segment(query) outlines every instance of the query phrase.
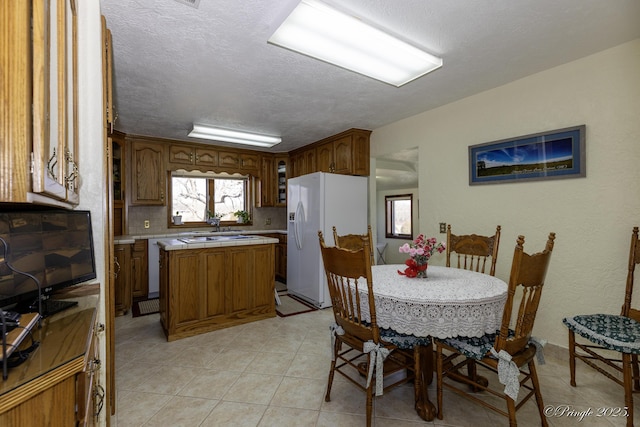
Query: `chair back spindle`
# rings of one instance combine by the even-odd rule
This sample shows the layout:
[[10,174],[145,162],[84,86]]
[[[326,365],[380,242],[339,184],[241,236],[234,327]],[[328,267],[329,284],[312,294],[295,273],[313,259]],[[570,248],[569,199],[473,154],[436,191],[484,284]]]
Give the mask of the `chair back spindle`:
[[451,233],[451,226],[450,223],[447,227],[446,262],[446,266],[451,268],[451,257],[452,253],[456,253],[457,268],[483,273],[485,273],[488,259],[490,261],[488,274],[494,276],[498,253],[501,228],[500,224],[496,227],[496,233],[492,236],[483,236],[474,234],[464,235],[456,235]]

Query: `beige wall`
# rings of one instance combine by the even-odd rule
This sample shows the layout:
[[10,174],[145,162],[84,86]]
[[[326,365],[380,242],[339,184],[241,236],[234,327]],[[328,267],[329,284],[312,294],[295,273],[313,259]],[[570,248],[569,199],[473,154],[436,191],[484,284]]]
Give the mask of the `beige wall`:
[[[459,233],[472,232],[492,234],[497,224],[502,225],[502,236],[497,268],[497,276],[507,280],[517,234],[526,236],[525,251],[541,250],[550,231],[558,233],[534,334],[562,347],[567,347],[567,332],[561,321],[564,316],[585,312],[618,312],[622,304],[631,231],[640,221],[640,40],[633,41],[602,52],[528,77],[500,87],[374,130],[371,139],[371,157],[418,146],[420,162],[419,191],[420,207],[419,232],[438,237],[438,222],[451,223]],[[468,146],[491,141],[582,124],[586,125],[586,178],[476,186],[468,186]],[[436,257],[433,262],[444,264],[444,257]]]

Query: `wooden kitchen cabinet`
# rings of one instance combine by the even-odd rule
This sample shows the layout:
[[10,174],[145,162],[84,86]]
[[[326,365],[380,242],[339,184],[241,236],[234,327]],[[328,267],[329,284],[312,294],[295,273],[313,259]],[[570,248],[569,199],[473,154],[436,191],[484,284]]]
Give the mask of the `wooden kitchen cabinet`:
[[224,168],[235,169],[258,172],[260,168],[260,158],[258,154],[244,153],[232,151],[219,151],[219,166]]
[[114,246],[114,261],[115,267],[114,276],[114,295],[115,315],[119,316],[127,314],[131,307],[132,290],[131,287],[131,244],[118,244]]
[[171,144],[169,147],[169,165],[184,165],[197,166],[214,167],[218,166],[218,151],[215,149],[200,147],[193,145],[187,145]]
[[315,146],[313,147],[307,148],[297,151],[290,155],[290,169],[289,178],[296,177],[317,171],[317,152]]
[[369,139],[370,131],[353,129],[326,139],[316,148],[317,156],[317,170],[319,171],[350,175],[354,175],[369,176],[369,165],[370,160]]
[[195,160],[192,147],[187,145],[183,145],[171,144],[169,147],[169,163],[179,165],[193,165]]
[[141,239],[135,241],[131,248],[130,265],[130,270],[131,296],[133,300],[147,299],[148,295],[148,241],[145,239]]
[[262,244],[165,251],[161,249],[160,282],[160,318],[168,342],[214,330],[275,316],[274,244]]
[[350,175],[368,176],[370,172],[370,156],[369,139],[371,131],[359,129],[351,129],[339,134],[321,140],[290,153],[291,165],[290,177],[295,177],[319,171],[323,172]]
[[279,243],[275,245],[275,255],[274,260],[275,276],[276,280],[286,283],[287,269],[287,235],[279,233],[268,233],[266,234],[262,234],[266,237],[275,238],[279,240]]
[[[69,208],[79,203],[78,192],[79,173],[78,164],[77,77],[76,2],[68,0],[51,1],[38,0],[3,3],[0,19],[0,68],[3,78],[0,84],[0,115],[3,119],[0,123],[0,163],[0,202],[30,202],[53,204]],[[52,19],[57,25],[47,25]]]
[[118,236],[126,234],[126,217],[125,200],[126,178],[126,160],[125,137],[123,133],[115,132],[110,135],[112,171],[112,179],[109,181],[112,187],[113,203],[112,211],[113,231],[113,236]]
[[260,194],[259,207],[271,207],[275,205],[275,187],[276,189],[274,173],[275,173],[273,156],[269,155],[262,155],[261,158],[260,189],[259,196]]
[[145,140],[133,139],[130,144],[130,172],[128,178],[128,182],[130,182],[130,197],[129,201],[130,205],[165,205],[166,201],[166,173],[164,153],[165,144]]
[[287,193],[288,167],[288,157],[282,156],[274,156],[275,176],[275,206],[286,207],[287,203]]
[[99,302],[99,285],[81,285],[67,290],[72,292],[79,291],[82,296],[75,295],[71,298],[78,302],[78,306],[47,318],[42,323],[42,327],[32,329],[33,339],[40,343],[38,349],[30,354],[28,359],[17,367],[11,368],[7,379],[0,382],[0,426],[87,426],[98,425],[99,410],[102,406],[102,388],[98,385],[99,377],[98,372],[101,367],[98,337],[103,328],[96,324],[97,309]]

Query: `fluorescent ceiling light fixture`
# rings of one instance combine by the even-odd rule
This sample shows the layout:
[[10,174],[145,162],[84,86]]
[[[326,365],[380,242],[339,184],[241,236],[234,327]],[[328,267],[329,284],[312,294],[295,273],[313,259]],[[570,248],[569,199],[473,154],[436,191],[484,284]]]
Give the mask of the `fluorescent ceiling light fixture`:
[[269,39],[269,43],[309,56],[399,87],[442,66],[443,60],[365,23],[359,19],[336,10],[316,0],[302,0],[276,31]]
[[194,123],[192,131],[187,135],[190,137],[236,143],[261,147],[271,147],[281,142],[281,138],[279,137],[245,132],[219,128]]

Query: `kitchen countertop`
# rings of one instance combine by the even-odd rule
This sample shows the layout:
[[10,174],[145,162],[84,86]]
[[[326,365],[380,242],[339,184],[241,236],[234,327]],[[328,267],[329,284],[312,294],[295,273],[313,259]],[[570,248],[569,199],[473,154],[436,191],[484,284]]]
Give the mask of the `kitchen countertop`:
[[216,234],[212,236],[181,237],[177,238],[170,238],[166,240],[159,240],[157,244],[162,249],[168,251],[189,249],[210,248],[233,246],[253,245],[274,244],[280,243],[278,239],[274,238],[258,236],[253,236],[245,234],[227,235]]
[[286,230],[271,229],[265,230],[250,230],[236,230],[215,232],[211,230],[203,231],[193,231],[174,232],[150,234],[114,236],[114,244],[133,244],[135,240],[144,239],[176,239],[190,237],[223,236],[234,235],[277,234],[287,234]]

